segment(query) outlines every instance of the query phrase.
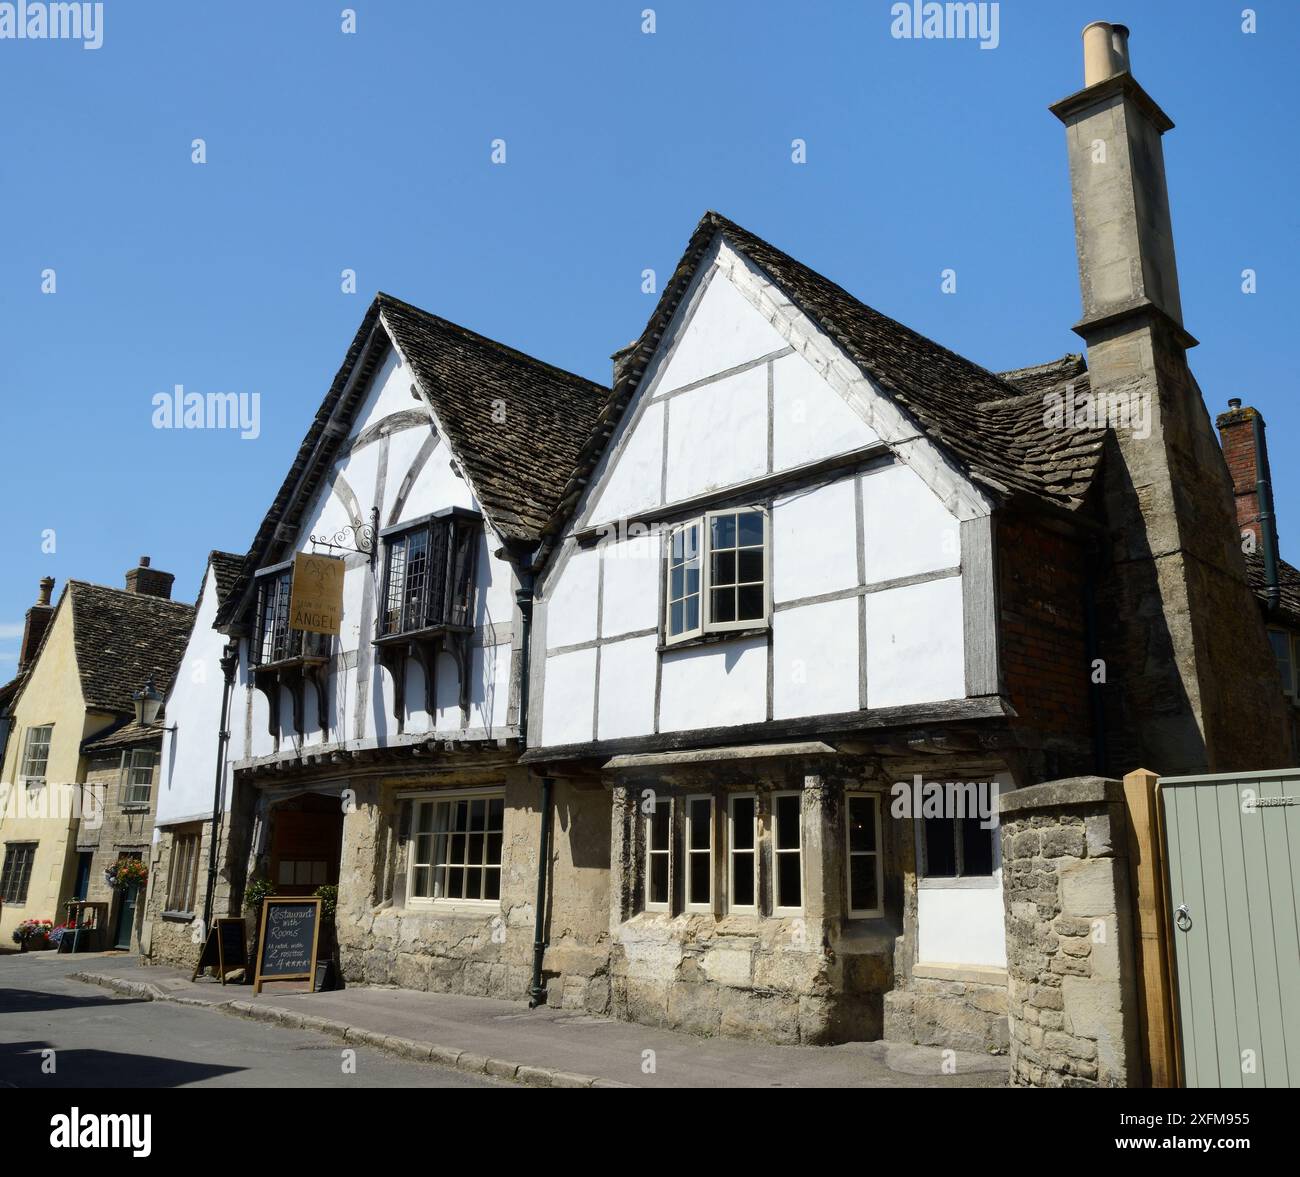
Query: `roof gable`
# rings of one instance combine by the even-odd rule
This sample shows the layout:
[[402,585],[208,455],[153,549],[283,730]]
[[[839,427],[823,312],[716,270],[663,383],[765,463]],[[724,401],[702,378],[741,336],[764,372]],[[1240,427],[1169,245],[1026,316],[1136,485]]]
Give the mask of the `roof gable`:
[[[1082,506],[1101,457],[1103,435],[1097,431],[1052,430],[1044,421],[1043,405],[1035,386],[1002,378],[867,306],[837,285],[714,211],[699,222],[641,337],[615,355],[614,392],[562,497],[562,509],[570,508],[582,494],[699,273],[719,235],[739,256],[771,279],[793,309],[810,320],[964,475],[1000,501],[1023,497],[1044,507],[1073,511]],[[546,532],[553,536],[565,521],[553,518]],[[1042,376],[1049,386],[1057,371]]]
[[417,392],[422,396],[490,525],[507,544],[535,546],[542,526],[554,514],[567,479],[609,395],[608,389],[440,318],[382,292],[373,301],[245,558],[234,586],[224,594],[216,625],[229,625],[250,601],[253,573],[274,560],[301,524],[303,515],[330,479],[332,467],[389,349],[394,347],[410,370]]

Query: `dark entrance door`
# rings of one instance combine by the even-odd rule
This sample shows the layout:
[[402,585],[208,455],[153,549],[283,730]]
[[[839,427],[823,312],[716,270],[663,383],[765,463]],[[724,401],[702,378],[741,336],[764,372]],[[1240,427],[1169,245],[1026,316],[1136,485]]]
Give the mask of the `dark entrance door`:
[[73,899],[86,900],[88,893],[93,856],[93,852],[81,852],[78,856],[78,862],[73,894]]
[[304,794],[279,804],[273,811],[270,860],[270,878],[279,896],[310,896],[323,884],[337,885],[343,828],[342,804],[340,798],[316,794]]
[[[124,950],[131,949],[131,939],[139,897],[139,885],[131,885],[121,892],[114,932],[114,948]],[[141,859],[141,854],[137,852],[120,855],[119,861],[126,859]]]

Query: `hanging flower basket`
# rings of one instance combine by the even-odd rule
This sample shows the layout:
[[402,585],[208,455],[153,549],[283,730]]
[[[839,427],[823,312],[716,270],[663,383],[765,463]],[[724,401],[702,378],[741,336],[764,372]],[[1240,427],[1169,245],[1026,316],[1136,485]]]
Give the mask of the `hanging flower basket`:
[[110,887],[120,890],[125,890],[134,884],[142,886],[147,882],[148,870],[143,861],[136,859],[122,859],[104,869],[104,880]]

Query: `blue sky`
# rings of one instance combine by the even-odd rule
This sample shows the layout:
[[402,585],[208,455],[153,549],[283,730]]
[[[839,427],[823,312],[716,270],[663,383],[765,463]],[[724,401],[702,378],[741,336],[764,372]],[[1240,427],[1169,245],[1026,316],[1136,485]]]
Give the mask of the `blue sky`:
[[[0,567],[0,681],[13,670],[22,618],[44,574],[117,584],[142,553],[177,575],[176,596],[193,600],[209,549],[245,551],[375,290],[383,289],[547,360],[607,382],[610,353],[639,333],[655,301],[639,289],[644,268],[666,279],[700,214],[714,207],[836,280],[872,305],[994,370],[1037,362],[1083,346],[1070,329],[1080,312],[1063,129],[1046,106],[1081,87],[1080,29],[1093,18],[1128,23],[1134,74],[1178,124],[1165,142],[1186,325],[1202,342],[1190,357],[1213,414],[1236,394],[1267,416],[1284,555],[1300,555],[1295,442],[1300,422],[1292,357],[1298,305],[1294,73],[1300,6],[1280,0],[1257,4],[1258,32],[1242,34],[1240,1],[1002,0],[998,44],[892,39],[889,0],[777,3],[710,0],[428,3],[357,0],[357,33],[341,33],[339,0],[203,4],[106,0],[101,49],[65,42],[0,40],[0,341],[0,483],[7,523]],[[153,396],[178,384],[189,390],[260,393],[261,435],[153,429]],[[1240,272],[1257,269],[1259,293],[1242,295]],[[942,269],[957,270],[957,294],[940,293]],[[807,141],[807,164],[789,162],[794,137]],[[657,32],[642,34],[642,9],[653,3]],[[357,294],[339,291],[344,268],[356,270]],[[58,293],[41,293],[41,271],[53,268]],[[194,138],[206,140],[207,163],[190,162]],[[506,164],[489,159],[495,138],[506,140]]]

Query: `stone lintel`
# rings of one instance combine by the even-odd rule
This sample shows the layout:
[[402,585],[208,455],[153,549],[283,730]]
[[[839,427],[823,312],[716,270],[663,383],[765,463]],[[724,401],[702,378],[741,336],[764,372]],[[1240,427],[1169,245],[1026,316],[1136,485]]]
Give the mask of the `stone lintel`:
[[1120,780],[1092,775],[1087,775],[1052,781],[999,793],[998,810],[1002,816],[1014,813],[1030,813],[1041,810],[1057,810],[1063,808],[1093,806],[1110,803],[1122,803],[1124,799],[1123,784]]
[[832,757],[837,754],[833,747],[821,741],[807,741],[798,743],[729,746],[668,752],[618,755],[613,757],[602,766],[604,771],[616,774],[623,771],[648,768],[678,767],[686,765],[755,760]]

